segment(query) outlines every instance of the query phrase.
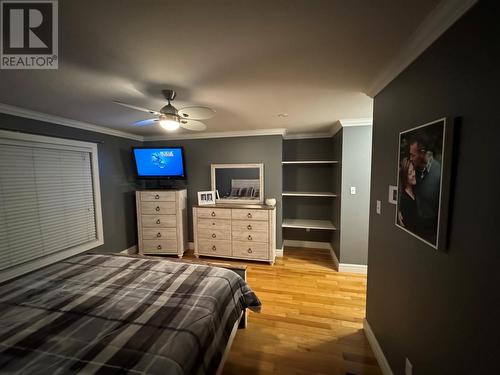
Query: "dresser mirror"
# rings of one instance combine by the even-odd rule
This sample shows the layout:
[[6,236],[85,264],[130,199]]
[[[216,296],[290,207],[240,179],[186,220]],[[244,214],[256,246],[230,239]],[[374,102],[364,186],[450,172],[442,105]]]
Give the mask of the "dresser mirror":
[[264,201],[264,166],[261,162],[254,164],[211,164],[211,189],[218,191],[217,203],[246,204],[262,204]]

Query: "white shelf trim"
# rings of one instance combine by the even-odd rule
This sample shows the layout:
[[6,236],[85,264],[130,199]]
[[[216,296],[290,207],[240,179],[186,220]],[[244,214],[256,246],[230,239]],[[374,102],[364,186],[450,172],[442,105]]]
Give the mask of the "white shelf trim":
[[302,161],[282,161],[282,164],[335,164],[339,163],[338,161],[330,160],[312,160],[308,161],[304,160]]
[[292,228],[307,229],[330,230],[336,230],[336,228],[331,221],[327,220],[300,219],[283,219],[282,226],[284,228]]
[[332,192],[318,192],[298,191],[283,191],[281,196],[288,196],[309,197],[337,197],[338,195]]

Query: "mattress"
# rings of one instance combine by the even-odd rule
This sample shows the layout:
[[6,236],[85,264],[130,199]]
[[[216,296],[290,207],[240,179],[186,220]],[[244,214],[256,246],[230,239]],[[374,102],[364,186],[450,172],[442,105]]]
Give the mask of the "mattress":
[[81,255],[57,263],[0,285],[0,373],[39,374],[93,373],[100,374],[118,373],[143,374],[212,374],[217,371],[233,327],[245,309],[260,310],[260,301],[241,277],[227,269],[187,263],[106,255]]

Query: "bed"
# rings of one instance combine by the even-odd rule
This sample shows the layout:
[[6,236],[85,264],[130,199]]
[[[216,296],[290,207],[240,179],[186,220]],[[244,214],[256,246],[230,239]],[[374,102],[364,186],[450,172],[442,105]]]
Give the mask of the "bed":
[[231,270],[195,264],[107,255],[81,255],[57,263],[0,285],[0,373],[39,374],[93,373],[166,374],[215,374],[221,371],[223,360],[246,308],[259,311],[261,303],[242,278]]

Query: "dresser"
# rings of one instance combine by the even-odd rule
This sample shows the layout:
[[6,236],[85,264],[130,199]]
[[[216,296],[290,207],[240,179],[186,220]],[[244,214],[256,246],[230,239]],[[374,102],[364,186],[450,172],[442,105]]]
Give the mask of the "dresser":
[[187,189],[178,189],[176,190],[148,190],[136,191],[137,222],[138,230],[138,242],[139,254],[174,254],[181,258],[188,247],[187,240]]
[[276,237],[276,208],[264,205],[246,205],[218,204],[213,206],[193,206],[194,253],[196,257],[203,256],[220,257],[247,260],[264,261],[273,264],[275,259]]

